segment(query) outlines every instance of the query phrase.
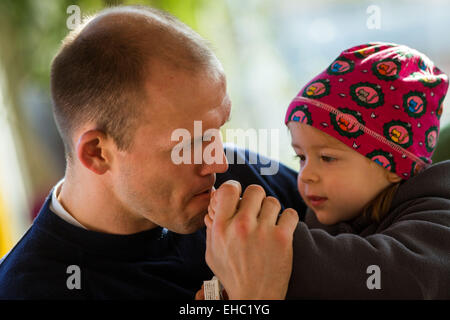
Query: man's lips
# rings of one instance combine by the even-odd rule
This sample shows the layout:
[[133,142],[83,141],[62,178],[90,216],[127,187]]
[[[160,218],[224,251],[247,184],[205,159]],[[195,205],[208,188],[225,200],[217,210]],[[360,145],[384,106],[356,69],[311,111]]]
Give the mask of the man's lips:
[[216,179],[216,178],[214,174],[212,177],[213,178],[208,180],[209,184],[205,185],[201,188],[198,189],[200,190],[196,192],[195,191],[194,196],[198,196],[211,193],[211,192],[214,188],[214,186]]
[[210,186],[195,194],[195,196],[204,195],[202,194],[207,194],[211,193],[213,186],[214,185]]

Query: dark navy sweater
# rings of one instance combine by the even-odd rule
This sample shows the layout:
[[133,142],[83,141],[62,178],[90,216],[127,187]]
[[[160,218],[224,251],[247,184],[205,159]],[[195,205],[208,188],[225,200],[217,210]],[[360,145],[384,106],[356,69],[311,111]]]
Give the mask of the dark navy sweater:
[[[117,235],[101,233],[82,229],[67,223],[49,209],[51,198],[51,192],[34,223],[9,254],[5,257],[0,265],[0,299],[192,299],[204,280],[208,280],[213,276],[204,259],[205,247],[205,229],[186,235],[177,234],[161,227],[129,235]],[[216,188],[229,178],[240,181],[243,188],[254,183],[264,186],[267,194],[279,198],[283,208],[290,207],[297,209],[302,218],[306,208],[298,193],[296,181],[296,172],[280,164],[276,175],[260,175],[261,169],[270,165],[250,164],[248,151],[234,150],[234,156],[246,159],[245,164],[231,164],[227,173],[217,175]],[[73,287],[78,276],[80,288]],[[69,266],[75,266],[80,269],[76,271]]]

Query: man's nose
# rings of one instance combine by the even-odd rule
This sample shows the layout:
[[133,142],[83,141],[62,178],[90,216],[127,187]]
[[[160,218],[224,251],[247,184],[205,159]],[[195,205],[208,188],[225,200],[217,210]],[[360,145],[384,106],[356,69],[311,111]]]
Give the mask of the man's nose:
[[227,171],[228,169],[228,163],[226,155],[222,145],[222,147],[220,150],[221,155],[215,155],[214,158],[209,161],[205,161],[205,158],[203,163],[203,165],[202,163],[200,174],[202,175],[206,175],[214,173],[223,173]]

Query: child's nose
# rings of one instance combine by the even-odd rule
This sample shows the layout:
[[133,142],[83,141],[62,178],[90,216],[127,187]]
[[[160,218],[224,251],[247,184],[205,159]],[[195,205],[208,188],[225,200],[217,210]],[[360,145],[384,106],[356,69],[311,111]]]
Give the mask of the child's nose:
[[320,177],[314,165],[307,162],[306,163],[302,165],[299,172],[298,179],[303,183],[314,183],[319,181]]

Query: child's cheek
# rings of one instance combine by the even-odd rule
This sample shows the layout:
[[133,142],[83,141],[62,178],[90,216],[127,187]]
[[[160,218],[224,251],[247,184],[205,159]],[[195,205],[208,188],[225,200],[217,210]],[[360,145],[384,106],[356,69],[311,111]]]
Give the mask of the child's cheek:
[[301,181],[300,175],[298,175],[297,182],[298,191],[299,191],[301,197],[304,198],[304,185]]

